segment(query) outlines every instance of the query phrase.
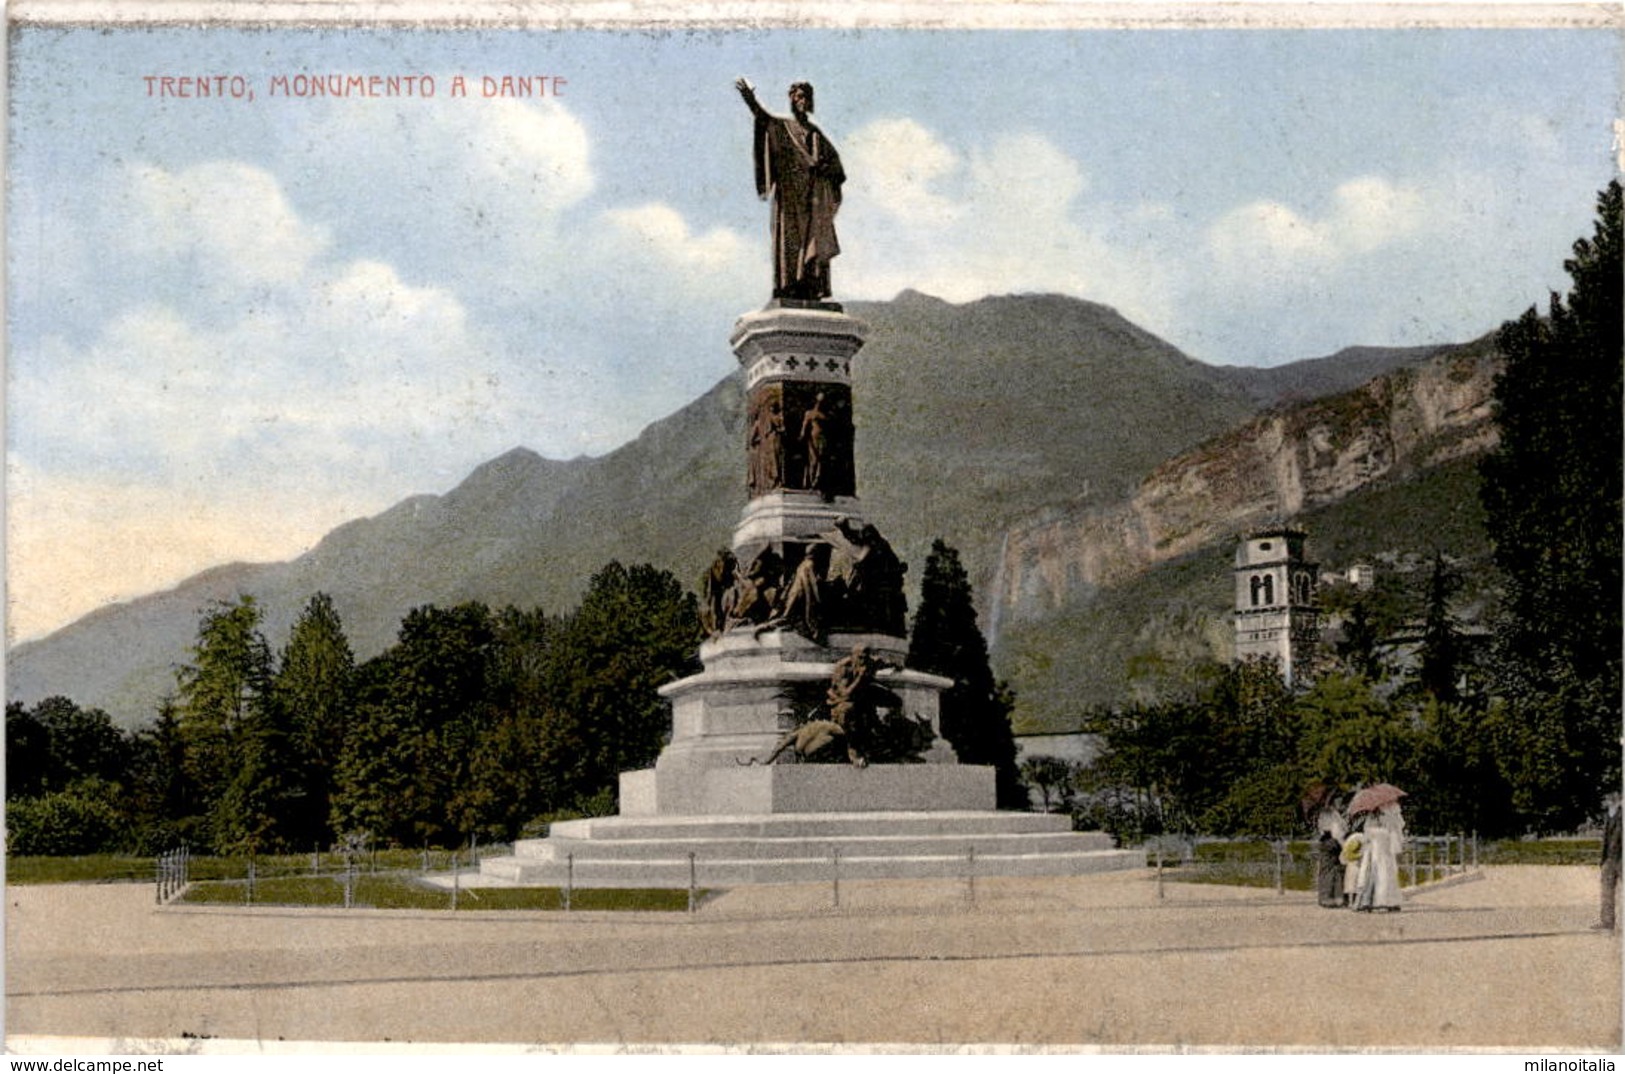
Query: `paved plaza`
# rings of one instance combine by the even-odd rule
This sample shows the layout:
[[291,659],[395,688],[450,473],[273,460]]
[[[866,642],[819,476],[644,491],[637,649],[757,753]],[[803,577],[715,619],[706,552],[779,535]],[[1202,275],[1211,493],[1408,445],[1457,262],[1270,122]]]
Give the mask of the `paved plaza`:
[[1620,1050],[1621,950],[1618,936],[1596,932],[1597,871],[1578,867],[1498,867],[1470,881],[1416,892],[1398,914],[1370,915],[1320,909],[1309,894],[1199,885],[1158,885],[1149,870],[1067,878],[925,881],[842,883],[838,910],[824,884],[741,888],[719,894],[688,914],[460,913],[156,907],[148,885],[74,885],[7,888],[7,1035],[13,1049],[76,1047],[141,1051],[185,1035],[226,1041],[343,1041],[745,1045],[811,1043],[1013,1044],[1125,1048],[1135,1046],[1571,1050]]

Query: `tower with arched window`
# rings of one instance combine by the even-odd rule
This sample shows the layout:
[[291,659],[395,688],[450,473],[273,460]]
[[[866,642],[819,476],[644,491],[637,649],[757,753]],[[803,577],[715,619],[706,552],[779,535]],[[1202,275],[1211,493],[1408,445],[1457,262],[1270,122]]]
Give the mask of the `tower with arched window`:
[[1319,636],[1319,611],[1317,603],[1318,565],[1305,559],[1305,532],[1283,525],[1258,530],[1243,538],[1237,548],[1235,564],[1235,648],[1237,661],[1257,656],[1275,659],[1288,686],[1307,677]]

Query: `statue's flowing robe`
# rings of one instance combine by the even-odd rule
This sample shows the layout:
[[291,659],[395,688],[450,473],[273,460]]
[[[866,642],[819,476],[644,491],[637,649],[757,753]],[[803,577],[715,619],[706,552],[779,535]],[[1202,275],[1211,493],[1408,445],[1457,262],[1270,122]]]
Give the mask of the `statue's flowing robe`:
[[844,174],[837,152],[820,130],[810,122],[758,112],[755,124],[755,176],[758,196],[773,199],[772,232],[775,296],[818,300],[830,296],[829,261],[840,252],[833,219],[839,206]]

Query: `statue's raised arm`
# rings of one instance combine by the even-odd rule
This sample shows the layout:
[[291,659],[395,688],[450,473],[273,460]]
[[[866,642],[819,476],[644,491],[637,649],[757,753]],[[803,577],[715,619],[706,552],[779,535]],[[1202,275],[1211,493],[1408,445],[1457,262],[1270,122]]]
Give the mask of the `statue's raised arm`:
[[733,83],[743,99],[754,115],[765,117],[766,113],[756,96],[753,85],[744,77],[740,77]]
[[818,302],[831,296],[829,261],[841,251],[833,224],[845,178],[838,153],[820,129],[809,119],[815,104],[812,84],[798,81],[789,88],[790,116],[773,116],[761,106],[749,81],[741,76],[734,84],[755,118],[754,157],[756,185],[759,196],[772,199],[772,247],[774,258],[774,298]]

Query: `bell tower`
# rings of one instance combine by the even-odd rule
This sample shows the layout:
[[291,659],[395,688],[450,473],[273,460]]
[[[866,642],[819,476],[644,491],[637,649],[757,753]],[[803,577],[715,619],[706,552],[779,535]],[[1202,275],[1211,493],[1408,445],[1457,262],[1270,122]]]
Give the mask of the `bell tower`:
[[1319,636],[1318,565],[1305,559],[1306,532],[1283,525],[1258,530],[1245,537],[1238,545],[1235,562],[1235,648],[1237,661],[1257,656],[1274,658],[1288,686],[1307,680]]

